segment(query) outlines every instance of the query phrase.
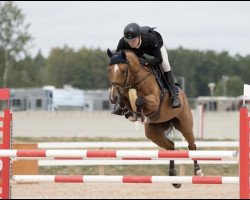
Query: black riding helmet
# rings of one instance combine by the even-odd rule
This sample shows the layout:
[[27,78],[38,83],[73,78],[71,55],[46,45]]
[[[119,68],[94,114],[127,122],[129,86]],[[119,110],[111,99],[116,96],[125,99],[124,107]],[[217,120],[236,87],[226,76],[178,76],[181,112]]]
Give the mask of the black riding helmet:
[[140,36],[141,32],[140,27],[138,24],[134,23],[131,23],[127,25],[124,29],[124,38],[127,42],[128,41],[135,38]]

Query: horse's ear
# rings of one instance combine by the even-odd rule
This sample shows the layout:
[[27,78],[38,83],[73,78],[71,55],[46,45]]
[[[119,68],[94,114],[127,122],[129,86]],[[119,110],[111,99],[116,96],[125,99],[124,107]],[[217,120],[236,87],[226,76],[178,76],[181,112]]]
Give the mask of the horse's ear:
[[122,50],[121,53],[123,59],[127,60],[125,52]]
[[108,47],[107,52],[107,53],[110,58],[114,55],[113,54]]

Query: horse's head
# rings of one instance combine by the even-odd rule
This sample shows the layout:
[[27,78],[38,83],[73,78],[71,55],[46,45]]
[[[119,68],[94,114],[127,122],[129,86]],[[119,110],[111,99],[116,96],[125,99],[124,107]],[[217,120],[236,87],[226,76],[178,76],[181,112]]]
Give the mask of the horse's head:
[[113,54],[108,48],[107,53],[108,55],[111,59],[108,68],[108,73],[111,85],[109,97],[111,102],[114,103],[118,100],[119,94],[121,91],[130,87],[129,83],[130,75],[130,64],[128,60],[127,59],[126,53],[124,51],[120,51],[120,52]]

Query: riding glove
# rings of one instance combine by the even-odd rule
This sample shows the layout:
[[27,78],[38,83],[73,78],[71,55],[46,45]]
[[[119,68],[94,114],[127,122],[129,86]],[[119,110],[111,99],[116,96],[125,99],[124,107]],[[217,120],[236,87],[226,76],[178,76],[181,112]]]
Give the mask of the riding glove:
[[148,66],[148,61],[142,58],[140,58],[140,64],[143,66]]

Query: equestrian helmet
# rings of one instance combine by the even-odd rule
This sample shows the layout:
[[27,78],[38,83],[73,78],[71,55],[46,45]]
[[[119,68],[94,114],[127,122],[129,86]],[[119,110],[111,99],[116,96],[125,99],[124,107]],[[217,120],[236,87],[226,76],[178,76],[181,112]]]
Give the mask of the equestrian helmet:
[[131,23],[127,25],[124,29],[124,38],[127,42],[128,41],[135,38],[140,36],[141,32],[140,27],[138,24],[134,23]]

